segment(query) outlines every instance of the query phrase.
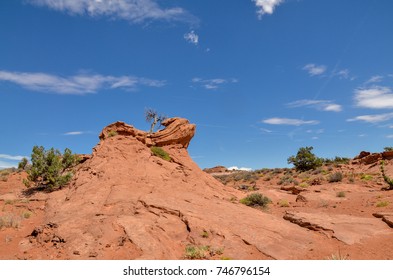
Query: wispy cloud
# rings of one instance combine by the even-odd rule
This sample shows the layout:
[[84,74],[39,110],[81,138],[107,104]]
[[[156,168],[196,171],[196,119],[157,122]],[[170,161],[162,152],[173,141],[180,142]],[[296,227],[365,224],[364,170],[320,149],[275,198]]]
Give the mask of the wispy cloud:
[[276,118],[271,118],[263,120],[261,121],[264,123],[274,125],[288,125],[292,126],[311,125],[315,125],[319,123],[319,121],[314,120],[304,121],[306,120],[296,119],[284,118],[280,118],[274,117]]
[[16,155],[0,154],[0,169],[8,168],[17,167],[19,161],[20,161],[24,158],[30,158],[26,156]]
[[188,33],[184,34],[184,39],[188,42],[195,45],[198,45],[199,41],[199,37],[195,32],[194,30],[193,30]]
[[139,23],[147,21],[158,20],[172,21],[195,22],[198,20],[187,11],[180,7],[164,8],[160,7],[155,0],[74,0],[27,0],[28,3],[38,6],[43,6],[58,11],[67,13],[73,15],[86,15],[92,17],[105,17],[118,20],[125,20],[134,23]]
[[333,101],[327,100],[316,100],[302,99],[304,100],[300,100],[292,102],[287,104],[287,106],[292,108],[299,107],[309,107],[324,111],[338,112],[342,111],[342,106],[338,104],[333,103]]
[[302,69],[308,72],[310,76],[318,76],[324,74],[326,72],[327,68],[325,65],[320,65],[312,64],[313,63],[305,65]]
[[356,89],[354,98],[356,106],[360,107],[376,109],[389,109],[393,108],[393,92],[389,87],[373,86],[374,87]]
[[260,128],[260,131],[264,133],[268,133],[269,134],[273,132],[273,131],[268,129],[262,128]]
[[19,161],[26,157],[27,156],[22,156],[18,155],[16,156],[4,154],[0,154],[0,159],[11,160],[15,161]]
[[114,89],[135,90],[138,86],[161,87],[165,85],[165,81],[142,78],[131,76],[106,76],[98,74],[81,74],[65,77],[44,73],[32,73],[20,72],[0,71],[0,82],[2,81],[14,83],[27,89],[42,92],[61,94],[71,94],[80,95],[94,93],[103,89]]
[[349,69],[341,69],[339,70],[335,70],[332,72],[332,76],[335,76],[342,80],[348,80],[352,81],[356,79],[356,76],[355,76],[351,74]]
[[274,10],[276,7],[277,6],[284,2],[284,0],[251,0],[256,3],[255,4],[258,9],[257,11],[258,17],[260,20],[262,16],[266,14],[273,14]]
[[67,132],[62,135],[69,136],[73,136],[80,135],[88,133],[84,131],[70,131],[72,132]]
[[233,83],[237,83],[238,81],[238,80],[234,78],[230,79],[214,78],[216,79],[209,79],[193,78],[192,81],[193,83],[198,84],[199,84],[206,89],[211,90],[217,89],[225,84]]
[[373,76],[365,82],[365,84],[376,83],[378,83],[382,81],[384,77],[380,75],[376,75],[374,76]]
[[347,119],[347,121],[351,122],[356,121],[361,121],[369,123],[377,123],[387,121],[393,119],[393,113],[387,113],[383,114],[365,115],[358,116],[354,118]]
[[8,168],[17,167],[17,164],[16,163],[12,163],[6,162],[0,160],[0,169],[4,169]]

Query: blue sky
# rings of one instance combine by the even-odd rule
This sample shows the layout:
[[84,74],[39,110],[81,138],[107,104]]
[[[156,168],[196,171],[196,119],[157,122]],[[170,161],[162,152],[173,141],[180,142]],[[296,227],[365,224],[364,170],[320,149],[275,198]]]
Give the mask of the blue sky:
[[380,151],[386,146],[393,146],[393,2],[389,0],[230,0],[172,0],[1,0],[0,5],[0,117],[3,121],[0,140],[0,168],[15,166],[22,156],[29,156],[34,145],[63,149],[67,147],[77,153],[89,153],[98,142],[98,135],[103,127],[118,120],[124,121],[144,130],[150,129],[144,118],[145,108],[152,108],[168,116],[178,116],[186,118],[197,125],[197,132],[189,148],[189,153],[201,168],[219,165],[251,168],[286,167],[288,156],[296,154],[299,147],[313,146],[316,154],[323,157],[355,157],[361,150]]

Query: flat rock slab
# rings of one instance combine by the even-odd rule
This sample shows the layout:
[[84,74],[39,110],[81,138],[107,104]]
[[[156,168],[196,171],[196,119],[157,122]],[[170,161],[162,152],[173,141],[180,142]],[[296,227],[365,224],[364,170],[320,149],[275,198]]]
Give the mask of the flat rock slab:
[[284,219],[303,227],[316,231],[321,231],[349,245],[360,243],[362,239],[369,238],[381,234],[386,234],[391,233],[391,230],[384,224],[373,218],[368,218],[339,214],[339,215],[320,213],[287,212],[284,216]]
[[382,218],[382,222],[383,221],[389,226],[392,228],[393,228],[393,213],[374,213],[373,216],[378,218]]
[[16,195],[13,193],[7,193],[9,194],[0,195],[0,201],[8,201],[6,200],[11,201],[16,200],[18,199],[17,195]]

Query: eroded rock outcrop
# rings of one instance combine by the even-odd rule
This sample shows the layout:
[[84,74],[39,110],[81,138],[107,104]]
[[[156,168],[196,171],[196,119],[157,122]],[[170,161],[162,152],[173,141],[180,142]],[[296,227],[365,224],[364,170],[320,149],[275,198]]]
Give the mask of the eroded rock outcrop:
[[188,120],[181,118],[171,118],[164,120],[161,124],[166,128],[155,133],[150,133],[137,129],[132,126],[120,121],[111,124],[104,128],[99,137],[102,140],[112,137],[115,135],[129,136],[133,137],[144,144],[148,146],[159,146],[159,147],[178,144],[185,148],[187,148],[189,144],[195,133],[196,126],[194,124],[190,124]]
[[342,214],[311,213],[292,212],[288,211],[283,218],[302,227],[315,231],[321,232],[329,236],[337,239],[349,245],[361,242],[364,239],[381,235],[390,234],[390,228],[372,218],[359,217]]
[[364,151],[362,151],[359,155],[354,158],[352,162],[354,164],[358,164],[358,163],[367,165],[374,164],[380,161],[381,160],[389,160],[393,159],[393,151],[387,151],[380,153],[372,153]]
[[[124,123],[118,122],[110,125],[104,129],[100,136],[101,141],[93,150],[92,156],[79,166],[70,188],[51,193],[47,201],[45,221],[44,225],[55,224],[56,228],[51,229],[49,237],[60,236],[65,242],[56,247],[49,242],[39,245],[48,247],[48,255],[56,255],[66,259],[183,259],[186,245],[199,246],[210,246],[209,258],[220,258],[217,252],[227,257],[238,259],[289,259],[302,257],[299,251],[306,253],[314,249],[322,247],[324,240],[319,234],[310,233],[306,234],[306,230],[273,215],[244,205],[237,202],[243,195],[240,191],[226,187],[202,170],[192,161],[186,149],[195,131],[195,127],[186,120],[177,118],[164,121],[165,129],[153,134],[148,134]],[[172,160],[168,161],[154,155],[148,147],[152,145],[161,146],[170,156]]]
[[381,218],[386,224],[392,228],[393,228],[393,213],[391,212],[389,213],[374,213],[373,216],[377,218]]

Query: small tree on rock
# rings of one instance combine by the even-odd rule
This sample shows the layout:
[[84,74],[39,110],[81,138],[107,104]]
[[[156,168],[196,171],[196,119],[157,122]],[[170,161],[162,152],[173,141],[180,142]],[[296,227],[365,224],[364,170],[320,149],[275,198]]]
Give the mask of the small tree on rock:
[[167,117],[164,115],[157,113],[155,110],[151,109],[146,109],[145,113],[145,117],[147,122],[151,122],[151,126],[149,132],[150,133],[152,133],[156,125],[159,124],[161,127],[161,124]]

